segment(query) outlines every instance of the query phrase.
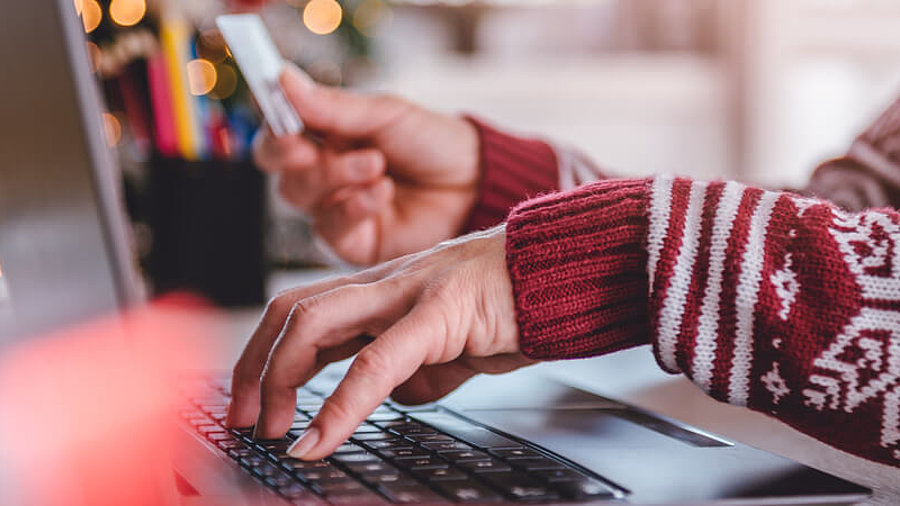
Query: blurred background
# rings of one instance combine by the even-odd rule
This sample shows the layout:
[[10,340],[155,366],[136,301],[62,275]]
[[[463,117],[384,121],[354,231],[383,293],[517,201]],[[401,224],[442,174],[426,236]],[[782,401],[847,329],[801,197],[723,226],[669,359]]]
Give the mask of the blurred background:
[[854,136],[900,92],[900,2],[893,0],[455,0],[74,0],[89,38],[88,50],[110,108],[105,116],[108,138],[120,156],[138,249],[156,293],[189,286],[228,306],[261,301],[271,272],[328,261],[315,247],[302,217],[279,201],[268,181],[249,162],[249,142],[260,120],[213,21],[217,14],[250,10],[261,14],[283,54],[326,84],[399,94],[438,110],[471,113],[514,131],[538,135],[580,148],[611,173],[624,176],[666,172],[705,178],[725,177],[774,186],[801,185],[818,162],[844,152]]

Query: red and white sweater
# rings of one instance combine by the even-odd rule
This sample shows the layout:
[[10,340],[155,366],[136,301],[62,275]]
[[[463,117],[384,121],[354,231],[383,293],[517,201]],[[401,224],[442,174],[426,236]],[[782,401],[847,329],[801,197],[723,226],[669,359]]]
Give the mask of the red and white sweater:
[[[562,359],[594,356],[651,342],[658,363],[668,372],[685,374],[714,398],[767,413],[833,446],[876,461],[900,466],[900,215],[892,209],[845,210],[832,203],[794,193],[769,191],[731,182],[702,182],[662,176],[650,179],[606,180],[529,200],[515,207],[507,218],[507,262],[513,284],[522,350],[536,359]],[[477,123],[482,136],[482,159],[487,161],[481,199],[469,224],[474,228],[498,221],[513,202],[555,188],[562,161],[558,151],[545,144],[517,139]],[[846,207],[871,203],[872,195],[889,196],[892,190],[870,191],[868,199],[846,189],[881,177],[850,157],[821,166],[810,187],[841,189]],[[835,174],[844,171],[855,179],[846,185],[836,184]]]

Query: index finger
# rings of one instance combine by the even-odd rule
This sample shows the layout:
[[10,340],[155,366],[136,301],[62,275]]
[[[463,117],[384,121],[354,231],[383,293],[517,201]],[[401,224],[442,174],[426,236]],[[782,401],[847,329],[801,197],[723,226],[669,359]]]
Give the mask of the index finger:
[[378,335],[409,311],[409,303],[402,290],[396,289],[396,281],[345,286],[298,302],[289,317],[282,333],[272,348],[260,385],[260,410],[254,434],[262,438],[278,438],[287,431],[295,417],[296,389],[304,384],[330,361],[339,360],[352,356],[368,343],[369,339],[359,340],[361,336]]
[[271,349],[282,330],[296,300],[332,289],[352,282],[349,278],[340,277],[317,284],[288,290],[275,297],[268,303],[262,318],[251,336],[233,370],[232,385],[232,398],[229,406],[226,423],[230,427],[251,427],[256,420],[260,407],[260,378]]
[[388,397],[392,390],[406,381],[423,365],[430,361],[429,355],[434,343],[442,342],[444,336],[428,305],[418,305],[369,345],[362,349],[353,362],[346,375],[330,397],[325,402],[304,433],[287,451],[293,457],[305,460],[315,460],[323,458],[330,454],[353,433],[356,427]]

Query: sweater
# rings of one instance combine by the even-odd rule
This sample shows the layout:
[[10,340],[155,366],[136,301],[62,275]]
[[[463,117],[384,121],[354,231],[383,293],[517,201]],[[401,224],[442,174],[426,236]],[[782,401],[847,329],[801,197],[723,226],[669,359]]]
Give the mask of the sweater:
[[[877,146],[888,144],[872,130],[894,134],[884,123],[900,122],[890,110],[855,141],[847,156],[825,163],[816,170],[808,188],[798,193],[763,190],[733,182],[704,182],[661,176],[648,179],[604,180],[525,200],[563,187],[573,174],[604,176],[581,157],[570,157],[566,170],[560,148],[514,137],[475,121],[481,135],[485,180],[470,223],[486,226],[497,220],[504,201],[514,208],[507,218],[507,263],[513,287],[522,350],[528,357],[545,360],[590,357],[648,343],[663,370],[684,374],[713,398],[766,413],[816,438],[853,454],[900,467],[900,214],[891,209],[866,209],[873,204],[894,204],[900,185],[900,157]],[[544,153],[540,156],[497,156],[497,145],[506,153]],[[832,192],[840,205],[810,196]]]
[[731,182],[708,183],[665,177],[642,180],[608,180],[528,201],[515,208],[507,222],[507,262],[513,286],[522,351],[529,357],[541,360],[592,356],[651,342],[658,363],[668,372],[685,374],[713,398],[767,413],[831,445],[877,461],[900,465],[900,214],[888,209],[848,213],[829,203],[785,192],[772,192]]

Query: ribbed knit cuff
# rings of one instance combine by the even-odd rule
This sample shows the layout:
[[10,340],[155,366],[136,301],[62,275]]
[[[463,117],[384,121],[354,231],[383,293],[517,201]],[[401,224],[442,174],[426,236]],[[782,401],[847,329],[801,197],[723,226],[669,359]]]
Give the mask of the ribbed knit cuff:
[[529,198],[558,189],[558,171],[556,155],[553,150],[547,143],[537,140],[515,137],[501,132],[472,117],[466,117],[477,129],[480,141],[480,157],[481,176],[478,199],[464,228],[463,233],[487,228],[502,223],[513,206]]
[[520,347],[525,355],[534,359],[562,359],[595,356],[650,342],[648,311],[647,257],[645,243],[648,224],[647,212],[650,189],[649,180],[610,180],[589,185],[567,192],[541,197],[521,204],[509,215],[506,231],[507,262],[513,286],[520,336]]

